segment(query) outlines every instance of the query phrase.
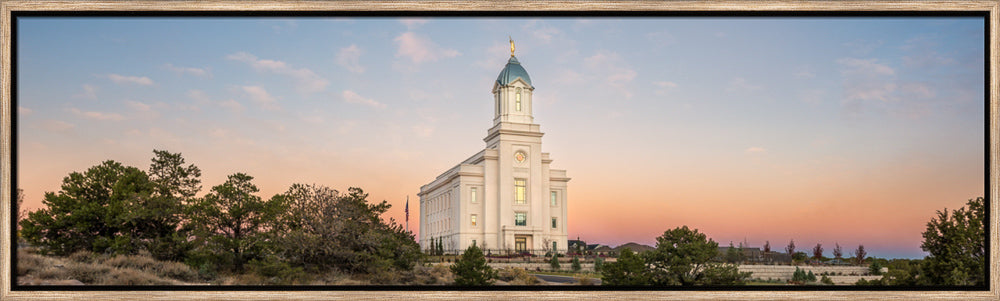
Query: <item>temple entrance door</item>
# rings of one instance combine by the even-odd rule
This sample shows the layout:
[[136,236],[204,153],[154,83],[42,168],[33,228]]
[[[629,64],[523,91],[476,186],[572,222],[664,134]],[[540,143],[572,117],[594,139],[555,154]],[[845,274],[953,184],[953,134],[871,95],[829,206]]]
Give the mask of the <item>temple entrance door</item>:
[[515,241],[515,251],[518,253],[523,253],[528,251],[527,248],[528,240],[529,236],[525,235],[515,235],[514,239]]

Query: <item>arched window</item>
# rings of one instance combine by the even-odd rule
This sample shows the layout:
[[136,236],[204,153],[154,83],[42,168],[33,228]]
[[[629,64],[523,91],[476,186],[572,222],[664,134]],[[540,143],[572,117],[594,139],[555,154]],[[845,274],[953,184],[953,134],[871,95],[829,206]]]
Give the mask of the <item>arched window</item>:
[[515,98],[516,98],[515,103],[516,112],[517,111],[521,111],[522,103],[521,98],[522,90],[521,88],[517,88]]

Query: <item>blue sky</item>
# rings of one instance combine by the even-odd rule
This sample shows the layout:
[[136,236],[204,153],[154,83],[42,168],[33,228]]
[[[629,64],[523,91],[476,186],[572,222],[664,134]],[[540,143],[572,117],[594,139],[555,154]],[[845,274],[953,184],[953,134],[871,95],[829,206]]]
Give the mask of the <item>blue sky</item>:
[[[793,238],[801,249],[838,242],[847,249],[863,243],[875,256],[920,257],[920,233],[936,209],[960,207],[966,199],[984,195],[984,30],[981,18],[476,18],[29,18],[18,18],[19,185],[26,190],[29,209],[38,207],[44,191],[56,191],[63,176],[110,159],[145,168],[154,148],[179,152],[203,170],[204,192],[237,171],[253,175],[265,199],[299,182],[327,185],[342,191],[354,185],[397,205],[389,216],[402,221],[403,200],[410,195],[415,210],[419,186],[485,146],[482,140],[492,123],[491,85],[509,57],[508,35],[516,41],[518,57],[535,84],[535,120],[546,134],[543,147],[571,177],[569,235],[613,245],[634,241],[649,244],[664,230],[687,224],[722,242],[748,240],[754,245],[783,245]],[[412,214],[411,229],[420,223]]]

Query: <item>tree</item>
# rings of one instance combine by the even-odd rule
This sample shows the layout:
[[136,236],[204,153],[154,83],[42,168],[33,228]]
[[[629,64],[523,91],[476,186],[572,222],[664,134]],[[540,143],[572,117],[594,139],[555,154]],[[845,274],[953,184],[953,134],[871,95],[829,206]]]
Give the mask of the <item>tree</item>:
[[579,258],[574,256],[571,262],[571,268],[573,272],[579,272],[581,269],[582,268],[580,263]]
[[865,250],[863,245],[859,245],[857,249],[856,249],[854,253],[857,263],[858,264],[864,264],[867,253]]
[[600,257],[598,257],[594,259],[594,270],[599,273],[602,272],[603,266],[605,262],[605,259]]
[[730,242],[729,246],[725,254],[725,261],[728,263],[737,263],[739,260],[739,252],[734,246],[732,242]]
[[256,195],[258,188],[250,182],[254,178],[241,172],[228,176],[227,182],[213,187],[209,193],[199,200],[195,200],[188,212],[192,224],[196,226],[195,235],[202,247],[215,258],[217,263],[241,273],[244,269],[244,264],[251,260],[264,258],[265,226],[274,223],[279,209],[274,202],[266,202]]
[[108,160],[83,172],[73,172],[63,179],[61,190],[57,192],[46,192],[43,201],[44,207],[28,214],[27,218],[20,221],[22,237],[32,244],[42,247],[42,252],[65,256],[77,251],[86,250],[102,253],[106,252],[119,253],[133,253],[138,251],[139,247],[130,237],[136,233],[125,224],[131,218],[129,208],[136,208],[130,204],[148,197],[152,190],[152,186],[147,175],[139,169]]
[[616,262],[606,262],[602,268],[602,285],[617,286],[635,286],[650,285],[650,276],[646,264],[643,259],[629,248],[625,248],[618,257]]
[[771,251],[769,241],[766,241],[764,247],[764,253],[770,253]]
[[556,271],[560,269],[560,265],[557,254],[556,256],[554,253],[550,261],[550,266],[553,271]]
[[882,275],[882,267],[883,267],[879,260],[872,260],[871,264],[869,266],[869,274],[874,275]]
[[657,240],[656,249],[645,253],[646,263],[650,267],[651,283],[655,285],[719,285],[718,281],[729,281],[729,279],[741,279],[749,277],[749,273],[739,273],[735,266],[730,264],[709,264],[710,260],[718,254],[718,244],[702,233],[684,226],[666,231]]
[[804,252],[799,251],[792,254],[792,259],[795,261],[803,261],[807,259],[808,257],[808,255]]
[[835,243],[835,247],[833,250],[833,254],[836,259],[842,259],[842,257],[843,253],[841,248],[839,245],[839,243]]
[[155,258],[163,260],[181,260],[193,246],[187,241],[193,225],[183,225],[185,219],[184,212],[186,207],[190,205],[190,201],[201,188],[200,169],[192,164],[187,166],[183,165],[185,161],[180,153],[172,153],[162,150],[155,150],[148,172],[150,181],[153,185],[153,191],[148,197],[136,200],[128,210],[127,222],[133,231],[132,236],[140,242]]
[[348,194],[342,194],[328,187],[315,185],[293,184],[286,192],[272,197],[271,205],[281,209],[274,225],[269,227],[268,237],[275,243],[268,245],[282,258],[294,266],[306,267],[313,271],[326,271],[334,268],[347,271],[372,273],[390,270],[409,270],[422,256],[419,245],[415,241],[414,236],[391,218],[387,223],[379,217],[390,208],[389,203],[369,204],[365,193],[360,188],[350,188]]
[[794,255],[795,251],[795,247],[794,240],[790,240],[790,241],[787,247],[786,245],[785,251],[790,257]]
[[967,200],[966,205],[949,213],[947,209],[937,212],[937,216],[927,223],[927,227],[923,234],[924,240],[920,248],[930,254],[923,260],[922,267],[929,283],[935,285],[964,286],[968,285],[981,286],[986,285],[987,268],[985,260],[986,249],[985,240],[985,222],[987,215],[983,197]]
[[497,272],[488,265],[482,251],[476,246],[470,246],[450,268],[455,276],[455,284],[462,286],[477,286],[492,285],[497,277]]
[[818,243],[813,249],[813,258],[818,260],[822,258],[823,256],[823,250],[822,245]]

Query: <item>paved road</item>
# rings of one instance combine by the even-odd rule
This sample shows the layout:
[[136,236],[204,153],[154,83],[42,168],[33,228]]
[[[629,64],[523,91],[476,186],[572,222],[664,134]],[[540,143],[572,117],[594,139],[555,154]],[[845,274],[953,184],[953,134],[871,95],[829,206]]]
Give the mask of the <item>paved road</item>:
[[[577,280],[573,277],[569,276],[559,276],[553,275],[535,274],[531,274],[541,280],[555,283],[572,284],[576,284]],[[601,279],[597,278],[591,278],[593,282],[597,285],[601,285]]]

